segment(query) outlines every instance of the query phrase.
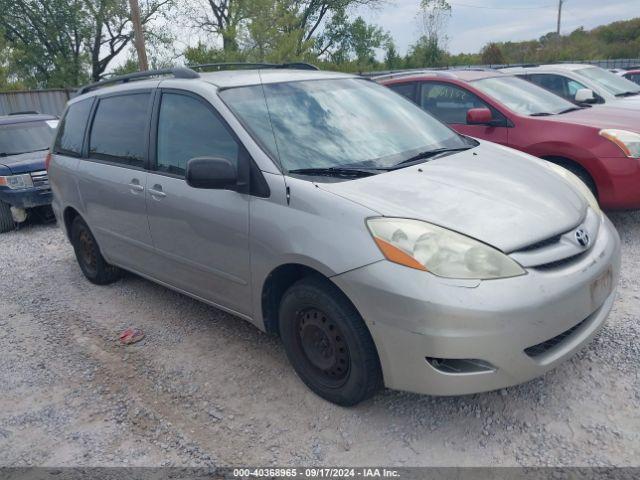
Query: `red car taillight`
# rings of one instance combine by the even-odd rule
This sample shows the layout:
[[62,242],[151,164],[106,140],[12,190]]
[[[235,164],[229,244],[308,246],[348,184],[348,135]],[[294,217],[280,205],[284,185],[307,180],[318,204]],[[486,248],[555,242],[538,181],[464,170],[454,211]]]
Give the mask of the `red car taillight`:
[[51,152],[48,152],[45,159],[45,168],[48,172],[49,169],[50,163],[51,162],[52,156]]

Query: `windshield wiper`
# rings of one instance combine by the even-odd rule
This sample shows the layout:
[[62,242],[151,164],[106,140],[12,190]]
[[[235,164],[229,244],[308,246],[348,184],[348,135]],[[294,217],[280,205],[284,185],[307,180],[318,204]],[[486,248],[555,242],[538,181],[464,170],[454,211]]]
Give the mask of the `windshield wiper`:
[[561,114],[568,113],[573,111],[580,110],[587,108],[588,107],[583,107],[573,106],[575,107],[570,107],[560,111],[555,114]]
[[335,167],[323,167],[317,168],[305,168],[289,170],[288,173],[304,175],[330,176],[347,177],[363,177],[375,175],[383,171],[387,171],[388,169],[381,168]]
[[536,117],[534,116],[549,116],[553,115],[553,113],[547,112],[534,112],[536,113],[532,113],[528,116]]
[[424,151],[417,154],[394,165],[391,169],[403,168],[410,165],[419,163],[423,163],[424,160],[434,159],[435,157],[449,153],[453,153],[461,151],[465,151],[474,147],[472,146],[464,146],[466,147],[444,148],[439,148],[431,150]]
[[625,97],[634,96],[640,94],[640,91],[629,91],[621,93],[614,95],[617,97]]

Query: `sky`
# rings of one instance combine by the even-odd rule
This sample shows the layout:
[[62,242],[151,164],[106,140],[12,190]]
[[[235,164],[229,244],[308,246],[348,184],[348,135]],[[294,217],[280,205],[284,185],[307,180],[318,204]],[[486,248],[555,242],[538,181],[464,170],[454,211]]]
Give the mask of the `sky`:
[[[452,53],[476,53],[488,42],[510,40],[514,41],[536,39],[549,32],[556,30],[558,0],[448,0],[451,7],[451,15],[446,29],[448,38],[447,49]],[[640,0],[564,0],[562,11],[561,33],[566,34],[581,26],[588,30],[599,25],[640,16]],[[419,10],[420,0],[391,0],[374,9],[361,7],[352,14],[360,15],[367,21],[378,25],[391,34],[399,51],[404,54],[409,46],[419,37],[420,33],[416,16]]]

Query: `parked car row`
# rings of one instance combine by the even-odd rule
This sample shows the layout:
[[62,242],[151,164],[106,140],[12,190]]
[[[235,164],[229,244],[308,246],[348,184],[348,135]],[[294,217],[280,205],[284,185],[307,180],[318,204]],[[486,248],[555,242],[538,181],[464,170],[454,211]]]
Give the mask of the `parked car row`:
[[620,239],[594,197],[609,207],[638,207],[640,201],[630,184],[638,179],[638,129],[631,116],[604,106],[582,108],[512,75],[478,71],[392,75],[376,79],[390,88],[354,75],[315,71],[303,64],[273,65],[207,73],[185,68],[128,75],[85,87],[68,103],[47,161],[55,215],[72,244],[82,273],[94,284],[109,284],[127,270],[249,320],[262,330],[279,335],[296,373],[317,394],[340,405],[353,405],[372,396],[381,386],[427,394],[450,395],[491,390],[527,381],[566,360],[594,337],[612,308],[620,265]]
[[576,174],[591,190],[605,209],[640,209],[640,95],[635,104],[630,104],[632,97],[628,97],[629,105],[637,105],[637,109],[613,107],[614,101],[596,107],[576,105],[518,76],[489,70],[452,70],[398,73],[373,78],[410,99],[432,115],[462,134],[498,143],[553,162]]

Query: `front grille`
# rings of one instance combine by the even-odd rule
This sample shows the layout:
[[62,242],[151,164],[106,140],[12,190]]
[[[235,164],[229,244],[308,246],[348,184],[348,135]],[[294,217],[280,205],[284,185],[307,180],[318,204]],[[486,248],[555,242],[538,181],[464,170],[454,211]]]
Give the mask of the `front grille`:
[[49,184],[48,175],[46,170],[41,171],[31,172],[31,176],[34,187],[39,188],[44,188],[49,189]]
[[540,241],[522,248],[517,251],[519,252],[526,252],[535,250],[547,247],[555,244],[560,241],[562,235],[557,235]]
[[590,317],[588,317],[569,329],[554,337],[545,341],[525,349],[525,353],[530,357],[535,358],[540,356],[562,343],[566,340],[580,328]]
[[582,258],[586,252],[583,252],[576,255],[571,256],[566,258],[551,262],[545,264],[537,265],[531,268],[542,271],[551,270],[567,266],[571,264],[576,262]]

